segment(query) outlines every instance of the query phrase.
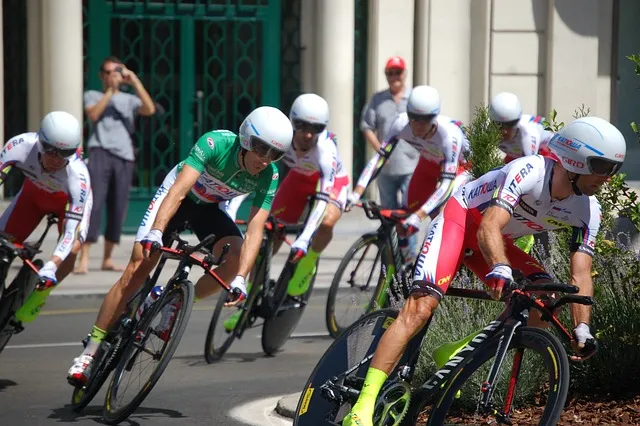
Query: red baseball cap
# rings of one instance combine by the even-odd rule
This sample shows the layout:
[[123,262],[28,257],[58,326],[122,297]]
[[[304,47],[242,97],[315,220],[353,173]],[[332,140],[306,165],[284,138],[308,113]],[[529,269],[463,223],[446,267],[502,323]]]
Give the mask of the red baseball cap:
[[385,70],[394,69],[399,69],[403,70],[406,69],[406,64],[403,58],[402,58],[398,56],[394,56],[390,58],[389,58],[385,66]]

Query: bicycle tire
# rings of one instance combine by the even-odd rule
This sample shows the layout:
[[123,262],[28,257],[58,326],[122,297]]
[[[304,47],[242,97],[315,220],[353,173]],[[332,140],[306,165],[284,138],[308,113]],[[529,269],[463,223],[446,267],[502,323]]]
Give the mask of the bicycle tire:
[[[18,308],[20,308],[34,289],[37,283],[38,276],[28,265],[23,265],[14,279],[7,289],[3,292],[3,296],[0,300],[0,354],[14,333],[5,332],[5,331]],[[37,259],[32,262],[37,268],[41,268],[44,262],[40,259]]]
[[[539,425],[555,425],[559,420],[565,404],[569,387],[569,366],[567,354],[557,337],[544,330],[534,327],[524,326],[516,330],[509,348],[522,348],[533,351],[541,356],[549,374],[549,392],[545,408]],[[434,405],[426,425],[440,425],[444,422],[458,391],[471,376],[476,371],[495,356],[502,332],[501,332],[476,351],[472,358],[458,366],[449,375],[454,378],[438,398],[438,404]],[[414,407],[411,417],[415,423],[425,406],[433,402],[431,396],[423,399]]]
[[227,351],[237,336],[241,334],[244,330],[245,325],[250,314],[253,314],[255,302],[262,291],[264,279],[263,274],[264,269],[262,261],[250,276],[255,277],[248,296],[243,308],[238,308],[244,310],[240,316],[233,331],[229,333],[228,337],[221,346],[217,348],[213,345],[217,326],[227,298],[225,291],[220,295],[211,319],[205,340],[204,351],[205,361],[210,364],[219,360]]
[[[264,352],[269,356],[273,356],[280,351],[291,335],[297,326],[304,312],[314,286],[320,261],[318,260],[316,271],[311,280],[309,287],[301,297],[301,306],[296,308],[291,308],[285,309],[265,319],[262,330],[261,337],[261,344]],[[290,279],[293,274],[294,268],[286,273],[282,273],[276,286],[276,295],[285,299],[280,305],[293,302],[291,298],[287,298],[286,290]]]
[[170,286],[167,293],[162,295],[159,301],[144,312],[140,320],[134,329],[133,337],[140,331],[146,332],[154,318],[161,314],[163,308],[172,301],[171,295],[175,293],[182,293],[182,305],[177,313],[173,327],[176,333],[164,344],[160,361],[150,375],[145,385],[128,404],[121,407],[115,407],[114,401],[117,397],[121,378],[131,359],[138,351],[135,338],[130,339],[123,351],[121,358],[114,371],[105,399],[103,414],[103,418],[107,424],[118,424],[131,415],[143,401],[156,384],[167,366],[176,350],[185,331],[191,314],[194,300],[194,288],[192,283],[186,279]]
[[[399,312],[395,309],[377,310],[362,317],[351,325],[339,336],[331,344],[314,368],[304,387],[297,405],[293,425],[310,426],[340,424],[342,419],[326,417],[334,415],[346,415],[346,412],[341,413],[342,407],[335,408],[336,403],[324,397],[319,389],[327,380],[346,371],[374,352],[381,336],[388,327],[397,317]],[[354,373],[363,379],[369,366],[369,361],[358,368]],[[399,364],[406,362],[408,354],[404,354]],[[360,330],[363,337],[370,341],[360,340]],[[357,339],[356,349],[352,347]]]
[[[384,244],[379,238],[377,234],[365,234],[358,239],[349,249],[342,260],[333,278],[327,298],[325,314],[325,318],[327,329],[332,338],[336,338],[352,324],[339,324],[336,315],[336,309],[335,305],[338,292],[340,288],[340,284],[349,264],[360,249],[369,244],[376,244],[379,250],[384,250]],[[386,291],[384,278],[381,272],[374,292],[361,316],[372,312],[375,308],[375,302],[379,296],[381,291]],[[385,308],[388,306],[380,306],[380,308]],[[385,256],[384,251],[381,257]],[[372,266],[377,267],[377,265]]]

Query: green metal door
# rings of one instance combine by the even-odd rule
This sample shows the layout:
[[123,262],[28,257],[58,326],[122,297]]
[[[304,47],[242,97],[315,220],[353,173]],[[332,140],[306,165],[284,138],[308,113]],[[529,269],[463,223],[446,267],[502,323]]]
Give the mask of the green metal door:
[[88,87],[96,90],[102,87],[97,75],[101,61],[109,55],[115,55],[137,74],[158,106],[156,117],[138,119],[134,137],[137,153],[134,181],[124,232],[134,232],[153,194],[169,170],[186,155],[200,134],[211,129],[226,129],[237,131],[244,116],[258,105],[280,106],[280,30],[281,8],[280,0],[178,0],[168,1],[128,0],[92,0],[88,2]]

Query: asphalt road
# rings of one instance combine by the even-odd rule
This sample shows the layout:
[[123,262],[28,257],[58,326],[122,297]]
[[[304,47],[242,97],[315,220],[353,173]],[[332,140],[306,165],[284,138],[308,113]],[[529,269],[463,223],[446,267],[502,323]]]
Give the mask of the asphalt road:
[[[326,332],[324,317],[327,290],[317,289],[294,335],[276,357],[267,357],[261,352],[260,327],[247,331],[242,340],[235,341],[223,359],[216,364],[206,365],[203,356],[204,341],[216,297],[195,304],[188,328],[174,357],[161,379],[141,406],[124,424],[135,425],[236,425],[247,424],[230,417],[230,411],[249,401],[300,391],[316,362],[331,342]],[[41,316],[22,333],[13,337],[8,346],[0,355],[0,425],[50,425],[62,423],[89,425],[100,423],[105,390],[101,391],[81,415],[74,414],[69,407],[72,388],[65,382],[66,372],[75,356],[81,352],[80,340],[89,332],[101,301],[95,297],[77,298],[52,298]],[[266,421],[253,424],[270,424]]]

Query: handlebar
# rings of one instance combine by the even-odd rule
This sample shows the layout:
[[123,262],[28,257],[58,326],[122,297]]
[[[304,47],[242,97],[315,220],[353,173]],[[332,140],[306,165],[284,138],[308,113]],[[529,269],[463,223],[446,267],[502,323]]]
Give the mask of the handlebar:
[[360,203],[356,204],[356,206],[361,207],[364,211],[367,218],[374,220],[384,220],[393,222],[398,223],[410,215],[406,210],[381,209],[379,205],[373,201],[369,200],[365,200]]

